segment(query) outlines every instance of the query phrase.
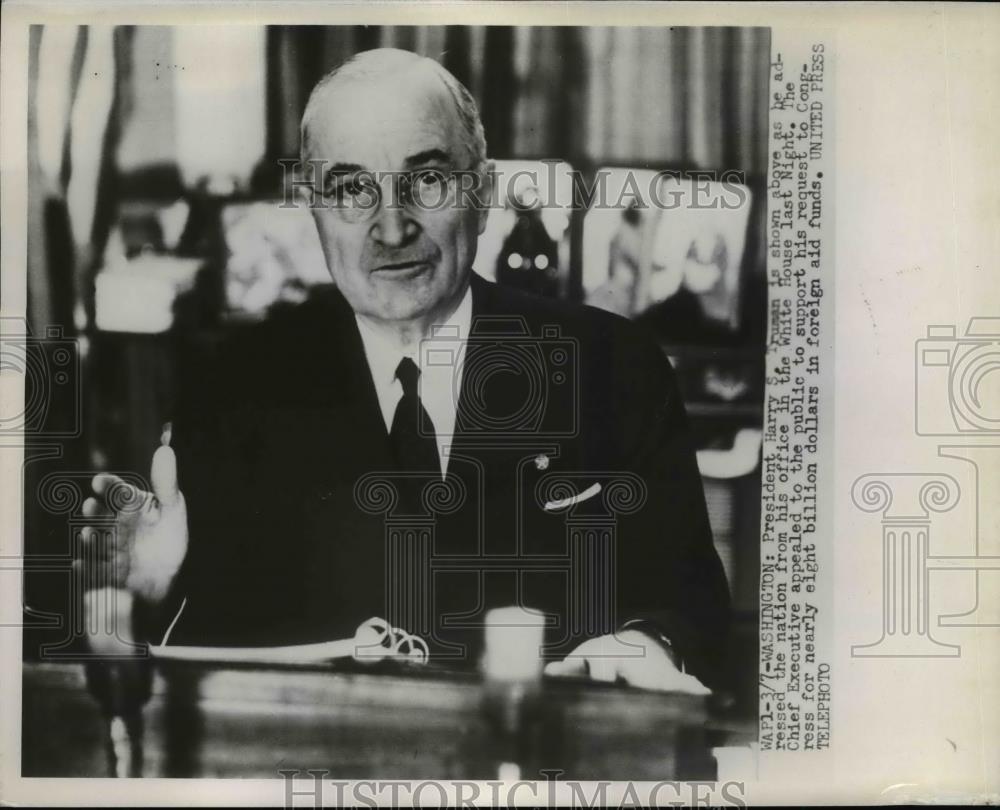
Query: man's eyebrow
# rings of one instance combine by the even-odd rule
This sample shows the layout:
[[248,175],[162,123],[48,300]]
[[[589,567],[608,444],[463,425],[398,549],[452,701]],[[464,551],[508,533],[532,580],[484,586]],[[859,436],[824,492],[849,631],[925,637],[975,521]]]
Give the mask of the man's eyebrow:
[[363,167],[358,164],[340,163],[336,163],[326,169],[325,175],[329,176],[346,174],[363,171]]
[[407,157],[405,161],[405,165],[412,166],[435,162],[447,164],[453,162],[452,156],[445,150],[438,148],[432,148]]

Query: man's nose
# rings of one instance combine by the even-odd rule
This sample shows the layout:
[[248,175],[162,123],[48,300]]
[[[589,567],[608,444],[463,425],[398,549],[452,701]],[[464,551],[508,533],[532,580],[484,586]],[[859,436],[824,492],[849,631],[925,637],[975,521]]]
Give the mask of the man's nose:
[[419,225],[406,209],[398,197],[396,193],[388,194],[383,193],[383,197],[372,227],[372,235],[379,242],[388,246],[401,246],[412,240],[419,232]]

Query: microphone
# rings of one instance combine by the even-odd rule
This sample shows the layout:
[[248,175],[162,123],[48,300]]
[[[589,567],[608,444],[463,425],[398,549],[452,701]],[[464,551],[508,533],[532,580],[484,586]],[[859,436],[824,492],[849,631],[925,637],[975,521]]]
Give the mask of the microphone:
[[485,641],[481,667],[485,682],[482,711],[492,736],[491,744],[490,765],[496,769],[497,778],[503,781],[519,781],[523,770],[529,769],[537,748],[538,726],[541,719],[540,704],[543,664],[541,652],[544,635],[545,614],[516,606],[492,609],[485,616]]

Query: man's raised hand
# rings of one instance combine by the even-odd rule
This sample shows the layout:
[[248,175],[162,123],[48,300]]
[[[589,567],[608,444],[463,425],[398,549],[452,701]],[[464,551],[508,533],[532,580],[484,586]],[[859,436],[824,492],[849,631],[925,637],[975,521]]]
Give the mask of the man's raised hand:
[[163,600],[183,560],[188,546],[188,531],[185,499],[178,486],[175,454],[168,444],[169,428],[164,433],[164,444],[156,450],[152,461],[151,476],[152,492],[144,491],[111,474],[97,474],[91,484],[96,497],[89,497],[83,504],[84,515],[114,528],[113,532],[101,531],[89,526],[82,530],[82,558],[74,564],[82,569],[87,588],[112,588],[125,589],[155,603]]

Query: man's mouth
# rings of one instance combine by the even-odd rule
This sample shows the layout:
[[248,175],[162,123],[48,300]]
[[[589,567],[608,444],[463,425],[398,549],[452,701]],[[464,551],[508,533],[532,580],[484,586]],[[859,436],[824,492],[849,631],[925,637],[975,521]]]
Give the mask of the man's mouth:
[[375,268],[374,272],[397,277],[411,277],[430,267],[430,262],[421,259],[387,263],[379,265]]

